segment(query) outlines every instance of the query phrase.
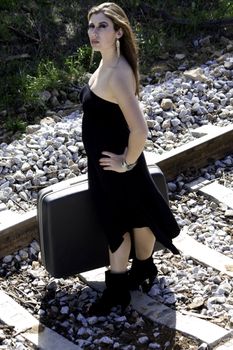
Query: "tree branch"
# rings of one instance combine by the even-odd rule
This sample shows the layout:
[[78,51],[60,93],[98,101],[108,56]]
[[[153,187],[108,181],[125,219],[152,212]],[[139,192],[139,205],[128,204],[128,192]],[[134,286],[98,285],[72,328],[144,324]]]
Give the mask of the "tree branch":
[[26,39],[34,42],[38,43],[41,41],[37,38],[33,37],[30,35],[29,35],[23,31],[18,29],[11,26],[9,26],[7,27],[17,35]]
[[19,59],[25,59],[30,58],[30,55],[26,53],[24,54],[15,55],[6,57],[0,57],[0,62],[6,62]]

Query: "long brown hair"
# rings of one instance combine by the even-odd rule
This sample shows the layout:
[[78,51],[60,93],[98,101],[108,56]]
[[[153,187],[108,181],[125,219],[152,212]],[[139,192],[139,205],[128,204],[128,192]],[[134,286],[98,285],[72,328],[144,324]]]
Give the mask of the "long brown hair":
[[138,58],[138,50],[135,37],[131,27],[127,16],[122,8],[116,4],[112,2],[106,2],[99,5],[92,7],[88,13],[88,22],[93,14],[101,12],[107,17],[112,20],[114,27],[115,31],[122,29],[123,33],[122,37],[119,39],[120,41],[121,54],[123,55],[131,67],[133,71],[135,77],[136,85],[136,94],[139,95],[139,81]]

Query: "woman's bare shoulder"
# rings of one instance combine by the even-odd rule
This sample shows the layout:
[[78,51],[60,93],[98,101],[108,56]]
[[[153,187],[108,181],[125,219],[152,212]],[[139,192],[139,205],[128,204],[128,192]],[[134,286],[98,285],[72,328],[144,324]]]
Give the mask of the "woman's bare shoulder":
[[97,76],[98,76],[99,66],[92,74],[89,79],[88,83],[91,87],[95,81]]
[[132,76],[133,78],[133,71],[130,65],[126,60],[127,59],[123,58],[122,59],[121,58],[117,67],[119,69],[120,73],[125,74],[129,75],[127,76]]
[[132,68],[130,66],[128,62],[123,58],[118,62],[118,63],[116,67],[113,69],[111,77],[111,82],[113,86],[116,84],[125,85],[129,87],[134,91],[135,89],[136,84],[135,83],[135,79]]

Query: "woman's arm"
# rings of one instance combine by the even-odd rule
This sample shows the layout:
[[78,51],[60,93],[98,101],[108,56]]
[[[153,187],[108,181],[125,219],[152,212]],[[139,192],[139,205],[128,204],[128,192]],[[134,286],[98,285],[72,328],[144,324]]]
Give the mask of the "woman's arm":
[[128,125],[130,131],[127,149],[126,149],[124,154],[119,156],[113,154],[109,152],[104,151],[103,155],[110,157],[108,158],[101,158],[100,163],[104,168],[105,170],[126,171],[121,169],[120,170],[122,160],[126,160],[127,164],[131,164],[135,163],[142,152],[148,135],[148,130],[147,125],[142,112],[140,108],[138,100],[134,93],[134,89],[135,83],[132,76],[131,72],[124,70],[117,69],[113,73],[109,82],[109,87],[111,90],[111,94],[117,102],[122,111]]
[[130,131],[127,152],[125,156],[125,161],[129,164],[135,163],[142,152],[148,135],[148,130],[146,122],[142,112],[139,105],[138,99],[134,93],[134,83],[132,79],[128,79],[127,75],[120,72],[122,74],[113,74],[110,84],[114,95],[120,107],[127,122]]

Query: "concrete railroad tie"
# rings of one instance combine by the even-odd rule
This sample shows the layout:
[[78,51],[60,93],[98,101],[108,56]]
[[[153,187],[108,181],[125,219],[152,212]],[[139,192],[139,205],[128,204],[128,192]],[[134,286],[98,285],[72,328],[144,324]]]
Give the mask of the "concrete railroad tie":
[[15,327],[16,332],[19,333],[26,339],[36,346],[41,350],[50,350],[54,349],[59,350],[81,350],[81,348],[47,327],[42,324],[25,309],[21,306],[5,293],[0,290],[0,320],[4,323],[11,326]]
[[[134,310],[153,321],[160,324],[165,325],[182,333],[188,335],[208,344],[211,347],[215,346],[223,340],[227,339],[233,335],[232,331],[225,330],[225,329],[208,321],[191,316],[182,314],[178,311],[176,311],[153,299],[147,295],[138,291],[131,292],[132,299],[131,300],[131,304]],[[104,285],[105,267],[80,274],[80,277],[91,287],[99,291],[104,290]],[[224,347],[217,350],[227,350],[229,349]],[[231,340],[232,343],[233,338]]]

